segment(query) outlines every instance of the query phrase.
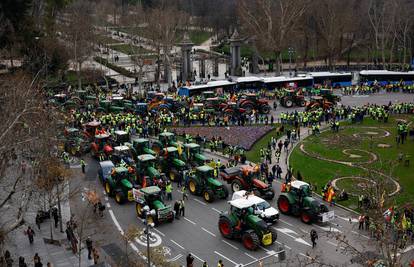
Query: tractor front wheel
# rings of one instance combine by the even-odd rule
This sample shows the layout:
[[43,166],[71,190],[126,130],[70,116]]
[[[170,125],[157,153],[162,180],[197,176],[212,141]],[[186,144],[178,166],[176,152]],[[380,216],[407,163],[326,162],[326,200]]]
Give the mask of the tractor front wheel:
[[304,211],[304,212],[301,213],[301,221],[307,224],[310,224],[311,222],[311,216],[308,214],[310,213],[308,213]]
[[242,189],[242,185],[240,181],[238,180],[234,180],[231,185],[232,191],[235,192],[240,191]]
[[291,108],[293,105],[293,101],[290,99],[285,99],[284,102],[284,106],[287,108]]
[[115,193],[115,201],[119,204],[123,204],[125,201],[125,196],[123,192],[121,191],[119,191]]
[[304,107],[306,105],[306,101],[304,100],[300,100],[299,102],[299,106],[302,107]]
[[251,250],[255,250],[259,247],[260,243],[259,239],[256,233],[254,232],[245,232],[242,236],[242,240],[243,244],[247,249]]
[[190,179],[188,183],[188,186],[190,193],[194,195],[197,194],[197,184],[195,180],[194,179]]
[[220,216],[218,224],[219,230],[222,236],[226,238],[232,238],[233,236],[233,231],[234,231],[232,226],[231,223],[230,219],[226,218],[228,217]]
[[136,212],[138,217],[142,218],[143,216],[143,208],[141,204],[139,203],[137,203],[136,206]]
[[289,201],[287,197],[282,195],[283,196],[280,196],[277,202],[278,206],[278,209],[284,214],[289,214],[291,210],[289,209],[291,209]]
[[262,105],[260,109],[261,111],[261,113],[265,114],[269,114],[270,112],[270,106],[268,105]]
[[112,196],[113,192],[112,194],[112,190],[111,186],[109,182],[105,182],[104,187],[105,191],[108,196]]
[[212,190],[208,189],[203,192],[203,197],[205,201],[210,203],[214,201],[214,194]]

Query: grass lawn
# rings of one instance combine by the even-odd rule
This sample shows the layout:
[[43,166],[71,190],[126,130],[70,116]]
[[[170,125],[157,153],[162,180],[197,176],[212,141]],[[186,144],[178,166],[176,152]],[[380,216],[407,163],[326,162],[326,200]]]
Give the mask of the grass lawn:
[[110,48],[111,48],[122,53],[129,55],[139,54],[146,53],[150,53],[152,52],[144,48],[140,48],[140,47],[128,44],[117,44],[115,45],[111,45]]
[[[329,130],[317,136],[311,136],[303,141],[306,151],[324,158],[356,163],[369,169],[379,171],[382,173],[390,175],[396,179],[402,187],[402,191],[396,195],[394,199],[397,204],[404,203],[414,199],[414,187],[411,185],[414,178],[414,166],[412,161],[409,167],[403,166],[403,163],[398,162],[399,152],[410,155],[411,161],[414,154],[414,141],[410,140],[405,144],[397,147],[395,140],[397,119],[403,119],[414,122],[413,116],[404,115],[400,115],[391,117],[388,123],[378,122],[370,119],[366,119],[363,124],[356,124],[342,123],[346,128],[341,129],[339,133],[333,133]],[[290,159],[290,164],[295,171],[299,169],[306,182],[317,183],[319,189],[330,180],[336,177],[356,176],[363,177],[369,176],[365,171],[359,168],[313,158],[306,155],[297,146],[292,153]],[[348,179],[339,181],[337,185],[342,187],[349,192],[353,192],[357,194],[363,191],[363,188],[358,186],[357,180]],[[370,151],[378,156],[378,160],[367,164],[367,160],[372,158],[368,153],[356,150],[354,149],[360,149],[366,151]],[[355,208],[353,201],[349,201],[342,204]],[[343,149],[349,149],[347,152],[354,155],[352,157],[343,153]],[[379,147],[378,144],[387,144],[391,146],[387,148]],[[374,178],[371,172],[370,179],[380,179],[374,176]],[[389,190],[391,193],[393,186],[389,185]],[[385,136],[387,130],[391,135]]]
[[103,44],[117,44],[122,42],[117,40],[116,40],[108,36],[104,35],[97,35],[96,37],[97,41]]
[[249,151],[246,152],[246,157],[248,161],[259,163],[261,159],[260,158],[260,148],[267,148],[267,145],[270,141],[272,136],[275,136],[273,137],[277,138],[276,131],[280,125],[276,124],[275,127],[275,129],[269,132],[256,142]]

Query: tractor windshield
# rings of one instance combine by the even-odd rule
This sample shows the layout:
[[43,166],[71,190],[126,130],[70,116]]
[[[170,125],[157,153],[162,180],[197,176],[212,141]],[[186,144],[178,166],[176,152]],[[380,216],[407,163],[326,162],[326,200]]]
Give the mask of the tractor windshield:
[[271,207],[269,203],[267,201],[263,201],[263,202],[256,204],[256,206],[259,210],[263,210],[267,209]]
[[311,196],[311,191],[309,187],[309,185],[302,185],[301,188],[304,197]]

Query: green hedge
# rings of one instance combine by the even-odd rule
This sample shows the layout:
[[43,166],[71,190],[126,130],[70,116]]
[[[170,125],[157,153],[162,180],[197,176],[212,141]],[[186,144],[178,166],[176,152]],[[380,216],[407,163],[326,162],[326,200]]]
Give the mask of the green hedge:
[[131,72],[124,68],[113,64],[109,62],[105,59],[101,57],[94,57],[94,60],[99,63],[106,66],[107,67],[119,73],[120,74],[130,78],[135,78],[135,77],[134,73]]

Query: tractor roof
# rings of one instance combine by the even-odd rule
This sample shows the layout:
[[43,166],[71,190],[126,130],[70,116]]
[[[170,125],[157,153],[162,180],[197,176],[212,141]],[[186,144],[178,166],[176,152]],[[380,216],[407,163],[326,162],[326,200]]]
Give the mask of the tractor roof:
[[99,126],[101,123],[102,122],[96,121],[93,121],[86,123],[86,126],[95,127]]
[[61,98],[66,97],[66,94],[58,94],[54,95],[54,97]]
[[128,133],[126,131],[120,130],[118,130],[114,132],[116,135],[127,135]]
[[199,171],[202,172],[206,172],[214,170],[213,168],[207,165],[202,165],[204,166],[200,166],[196,168],[198,172]]
[[111,167],[115,167],[114,166],[113,162],[109,160],[107,160],[99,162],[99,166],[100,164],[101,168],[109,167],[113,168]]
[[147,154],[143,154],[138,156],[138,160],[146,162],[145,161],[155,160],[156,159],[153,155]]
[[130,148],[128,146],[122,145],[124,146],[118,146],[114,147],[115,152],[116,151],[120,151],[120,152],[124,151],[128,151]]
[[214,92],[212,91],[204,91],[203,94],[214,94]]
[[72,128],[68,128],[65,130],[69,133],[79,132],[79,129],[71,127]]
[[258,165],[254,166],[246,165],[242,165],[241,167],[240,165],[240,170],[243,172],[258,172],[259,170],[259,169]]
[[109,137],[111,135],[107,133],[103,133],[101,134],[95,135],[95,138],[100,139],[104,139]]
[[157,186],[148,186],[150,187],[145,187],[140,189],[140,191],[147,195],[157,194],[160,193],[161,189]]
[[213,98],[208,98],[205,100],[210,101],[216,101],[220,99],[217,97],[211,97]]
[[121,96],[114,96],[113,95],[112,100],[122,100],[125,99]]
[[256,204],[249,198],[248,199],[244,198],[240,198],[238,199],[237,199],[229,201],[229,203],[230,205],[235,207],[239,209],[243,209],[248,208]]
[[169,137],[174,136],[174,133],[168,132],[167,132],[160,133],[160,137],[161,136]]
[[116,167],[115,170],[116,173],[128,172],[128,169],[124,167]]
[[324,98],[320,96],[312,96],[311,98],[315,100],[321,100]]
[[241,191],[234,192],[232,197],[232,201],[233,201],[241,199],[247,200],[246,203],[248,202],[251,204],[248,206],[255,205],[256,205],[265,201],[265,200],[251,193],[251,194],[246,195],[247,191],[243,190],[239,190]]
[[178,150],[177,149],[176,147],[167,147],[166,149],[168,153],[174,152]]
[[132,139],[133,142],[140,143],[144,143],[149,142],[149,140],[144,138],[136,138]]
[[300,187],[305,185],[308,186],[309,186],[309,184],[305,182],[296,180],[291,182],[291,186],[294,188],[300,189]]
[[246,93],[245,96],[252,97],[256,97],[257,95],[253,93]]
[[287,92],[292,93],[296,90],[290,89],[286,89],[285,87],[284,91]]
[[201,146],[195,143],[186,143],[188,144],[184,144],[185,149],[186,148],[190,148],[190,149],[194,148],[198,148]]

